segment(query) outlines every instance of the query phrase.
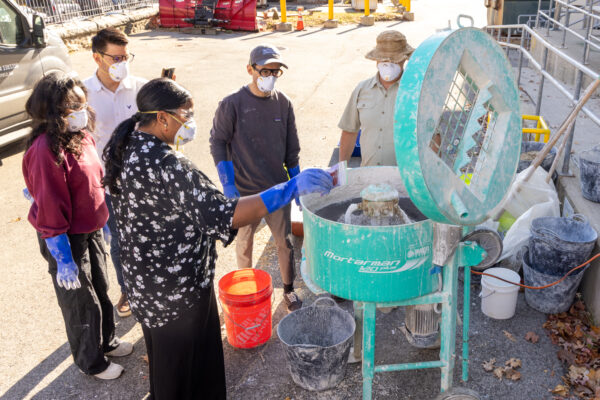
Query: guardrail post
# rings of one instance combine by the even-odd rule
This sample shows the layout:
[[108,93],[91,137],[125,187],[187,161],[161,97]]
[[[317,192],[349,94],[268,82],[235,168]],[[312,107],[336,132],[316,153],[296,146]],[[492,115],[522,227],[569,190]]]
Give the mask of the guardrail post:
[[[545,76],[542,74],[538,90],[538,98],[536,104],[536,108],[535,115],[540,115],[543,90],[544,84]],[[542,71],[546,72],[547,61],[548,55],[548,48],[544,47],[542,66]]]

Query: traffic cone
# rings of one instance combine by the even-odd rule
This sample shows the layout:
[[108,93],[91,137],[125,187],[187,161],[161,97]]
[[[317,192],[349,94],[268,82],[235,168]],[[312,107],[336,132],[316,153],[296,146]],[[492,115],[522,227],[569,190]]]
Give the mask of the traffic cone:
[[303,18],[301,12],[302,11],[298,11],[298,16],[296,30],[300,31],[304,30]]

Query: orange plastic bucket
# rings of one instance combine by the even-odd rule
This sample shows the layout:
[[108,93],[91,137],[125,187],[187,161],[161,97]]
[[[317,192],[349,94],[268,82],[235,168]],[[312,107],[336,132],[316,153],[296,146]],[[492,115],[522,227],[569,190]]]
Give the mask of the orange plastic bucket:
[[219,280],[219,297],[225,318],[228,342],[233,346],[239,348],[252,348],[264,343],[270,339],[272,331],[271,312],[271,297],[273,289],[271,276],[266,271],[255,269],[242,269],[228,273]]

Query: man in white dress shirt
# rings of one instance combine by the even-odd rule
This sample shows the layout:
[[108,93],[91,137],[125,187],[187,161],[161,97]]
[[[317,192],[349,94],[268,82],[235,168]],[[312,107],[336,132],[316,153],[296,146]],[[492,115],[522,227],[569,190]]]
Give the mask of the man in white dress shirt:
[[[127,35],[114,28],[107,28],[99,31],[92,39],[92,46],[93,58],[98,67],[95,73],[84,81],[88,94],[88,104],[96,111],[96,129],[94,133],[97,151],[101,159],[103,150],[116,127],[124,120],[129,118],[138,111],[136,103],[137,93],[147,80],[129,75],[129,64],[134,60],[134,55],[129,52]],[[115,268],[118,282],[121,288],[121,296],[116,306],[118,316],[125,317],[131,315],[131,312],[124,285],[119,254],[118,236],[116,223],[109,193],[106,193],[106,201],[109,211],[108,225],[110,232],[110,252],[112,261]]]

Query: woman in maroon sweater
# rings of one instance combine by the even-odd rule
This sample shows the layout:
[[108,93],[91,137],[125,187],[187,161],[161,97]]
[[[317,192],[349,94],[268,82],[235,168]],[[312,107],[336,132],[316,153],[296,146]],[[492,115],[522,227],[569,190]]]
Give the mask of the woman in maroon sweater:
[[133,348],[130,343],[122,342],[116,337],[112,305],[107,294],[108,283],[104,244],[101,230],[108,220],[108,212],[101,183],[103,171],[95,149],[95,142],[90,133],[94,125],[94,115],[87,105],[85,87],[79,79],[60,74],[50,74],[38,82],[26,104],[26,110],[33,121],[33,128],[28,141],[22,167],[24,177],[32,202],[28,218],[37,232],[41,253],[48,262],[58,302],[64,318],[68,340],[75,363],[82,372],[103,379],[116,379],[123,370],[122,366],[110,362],[106,356],[123,356],[131,353]]

